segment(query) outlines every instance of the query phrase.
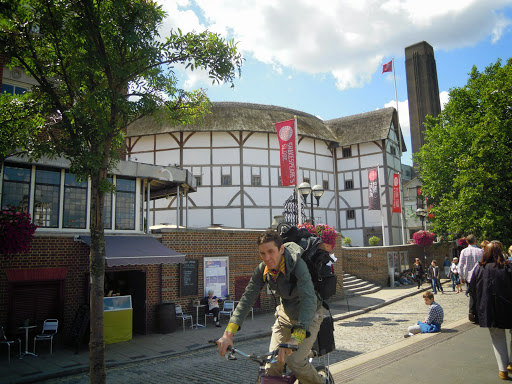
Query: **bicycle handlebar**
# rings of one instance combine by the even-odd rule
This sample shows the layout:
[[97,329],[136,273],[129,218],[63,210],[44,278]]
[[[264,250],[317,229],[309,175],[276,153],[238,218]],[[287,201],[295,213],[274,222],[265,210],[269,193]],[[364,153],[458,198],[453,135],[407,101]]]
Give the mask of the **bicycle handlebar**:
[[[277,355],[279,351],[279,348],[286,348],[295,351],[298,349],[298,345],[296,345],[285,343],[281,343],[283,344],[279,344],[279,347],[273,351],[260,355],[252,354],[248,354],[238,349],[233,346],[228,346],[227,350],[228,350],[229,354],[225,357],[230,360],[236,360],[235,353],[237,353],[248,359],[249,359],[263,365],[268,362],[273,364]],[[217,344],[216,340],[209,340],[208,343]]]

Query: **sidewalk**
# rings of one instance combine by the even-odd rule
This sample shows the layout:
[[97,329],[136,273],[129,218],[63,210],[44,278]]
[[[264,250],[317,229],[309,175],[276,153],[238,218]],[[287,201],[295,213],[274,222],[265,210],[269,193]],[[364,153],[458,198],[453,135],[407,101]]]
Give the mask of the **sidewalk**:
[[[183,332],[181,326],[176,332],[165,334],[134,335],[132,341],[106,345],[106,367],[166,356],[185,351],[196,350],[209,347],[208,340],[219,338],[224,328],[215,328],[210,320],[206,328],[192,329],[188,328]],[[54,354],[50,355],[46,344],[42,344],[37,357],[26,356],[21,360],[15,357],[11,359],[11,364],[7,364],[7,358],[3,352],[0,356],[0,382],[5,383],[31,383],[80,372],[88,371],[88,351],[85,345],[78,355],[70,347],[58,345],[54,350]],[[414,286],[405,286],[393,288],[385,288],[378,292],[372,294],[340,300],[330,303],[331,311],[335,321],[361,314],[416,294],[427,289],[427,285],[423,285],[421,291]],[[270,328],[274,321],[273,312],[264,314],[255,314],[253,321],[249,315],[244,324],[243,330],[239,332],[234,340],[243,340],[270,334]],[[478,349],[485,349],[494,360],[488,334],[477,334],[483,340],[474,347],[446,350],[447,343],[440,339],[436,348],[440,348],[439,355],[460,352],[460,364],[474,368],[472,356],[479,357]],[[332,365],[333,373],[351,372],[357,366],[373,359],[374,354],[370,353]],[[394,351],[404,348],[413,343],[429,339],[421,336],[405,340],[403,346],[398,343],[389,347],[391,355],[398,356]],[[390,364],[376,371],[379,365],[373,364],[368,367],[372,382],[378,382],[374,376],[376,372],[384,378],[389,370]],[[453,333],[443,333],[436,336],[454,336],[463,332],[469,323],[465,320]],[[428,371],[428,366],[422,356],[414,354],[415,363]],[[448,375],[444,381],[436,372],[436,382],[456,382]],[[412,376],[417,383],[416,373],[406,376],[409,384]],[[429,353],[434,348],[427,348],[420,353]],[[395,373],[391,373],[394,382],[397,383]],[[350,378],[361,376],[352,372]],[[429,359],[428,362],[435,361],[439,358]],[[490,361],[491,366],[496,365],[495,361]],[[408,361],[405,355],[403,360],[397,362]],[[456,339],[468,340],[468,337]],[[389,382],[389,378],[381,382]],[[471,330],[471,334],[478,332]],[[472,361],[471,365],[466,363]]]

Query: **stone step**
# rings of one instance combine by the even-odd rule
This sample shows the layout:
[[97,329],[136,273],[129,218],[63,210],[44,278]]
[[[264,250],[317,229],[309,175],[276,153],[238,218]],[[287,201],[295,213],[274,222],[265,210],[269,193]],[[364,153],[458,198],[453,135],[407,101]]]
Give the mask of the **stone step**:
[[382,289],[382,287],[369,282],[352,275],[343,272],[343,287],[345,296],[350,297],[359,296],[376,292]]

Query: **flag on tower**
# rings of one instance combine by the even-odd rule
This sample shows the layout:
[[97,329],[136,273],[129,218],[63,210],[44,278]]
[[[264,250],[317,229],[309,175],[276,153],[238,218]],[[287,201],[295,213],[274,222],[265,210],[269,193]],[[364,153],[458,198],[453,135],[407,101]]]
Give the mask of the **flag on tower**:
[[392,60],[391,61],[385,64],[383,64],[383,68],[382,73],[388,72],[392,72],[393,71]]
[[291,120],[275,123],[278,139],[279,140],[280,154],[281,176],[282,186],[296,185],[297,179],[297,170],[296,157],[297,153],[296,148],[296,140],[295,119]]

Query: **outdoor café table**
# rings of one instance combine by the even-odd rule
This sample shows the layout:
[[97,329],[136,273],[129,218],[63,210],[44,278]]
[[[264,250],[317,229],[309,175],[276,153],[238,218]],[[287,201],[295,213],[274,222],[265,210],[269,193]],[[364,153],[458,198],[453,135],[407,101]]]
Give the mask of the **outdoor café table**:
[[37,355],[33,353],[28,351],[28,345],[29,329],[35,328],[37,326],[33,325],[29,325],[31,326],[21,326],[17,328],[20,329],[25,329],[25,351],[22,353],[20,353],[20,359],[21,359],[26,355],[28,355],[37,356]]
[[199,323],[199,308],[205,307],[207,305],[201,304],[197,305],[195,304],[192,306],[196,308],[196,324],[194,324],[193,323],[192,328],[207,327],[204,325]]

